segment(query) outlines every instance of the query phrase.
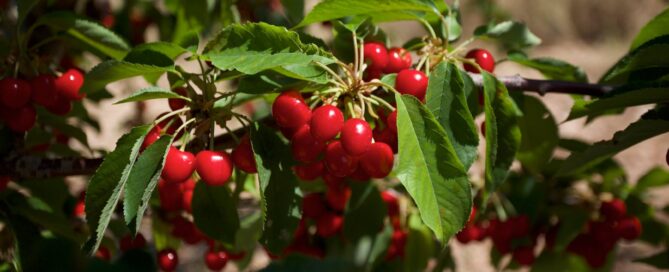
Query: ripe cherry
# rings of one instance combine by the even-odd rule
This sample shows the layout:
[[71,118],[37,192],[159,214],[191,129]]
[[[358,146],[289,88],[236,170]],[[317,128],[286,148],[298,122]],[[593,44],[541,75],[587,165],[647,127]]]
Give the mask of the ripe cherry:
[[142,248],[146,246],[146,240],[144,236],[140,233],[136,233],[138,234],[134,238],[129,234],[123,236],[120,242],[120,247],[121,251],[127,251],[133,249],[137,249]]
[[324,172],[322,178],[327,187],[340,186],[344,181],[345,180],[341,177],[337,177],[328,172],[326,167],[324,170]]
[[397,73],[403,70],[411,68],[412,62],[412,58],[410,52],[403,48],[392,48],[388,50],[388,62],[384,70],[384,72],[388,74],[393,73]]
[[299,127],[306,123],[311,119],[312,115],[310,108],[305,103],[299,92],[295,91],[285,91],[277,97],[272,106],[272,114],[279,126],[289,128]]
[[363,54],[365,60],[368,64],[368,69],[374,70],[383,71],[388,63],[388,52],[386,48],[383,44],[376,42],[369,42],[364,44],[364,56]]
[[174,211],[179,211],[182,207],[182,191],[180,188],[180,184],[176,183],[168,182],[163,179],[159,179],[158,188],[160,203],[162,209],[169,212]]
[[192,190],[186,190],[188,191],[183,191],[182,200],[182,206],[185,211],[189,213],[192,213],[192,200],[194,191]]
[[27,105],[15,111],[9,111],[7,119],[7,125],[12,131],[19,132],[25,132],[31,129],[35,124],[37,116],[35,110],[32,105]]
[[637,239],[641,235],[642,229],[642,225],[637,217],[627,217],[622,219],[618,222],[617,231],[620,236],[621,237],[627,240],[633,240]]
[[511,230],[511,236],[515,238],[523,237],[524,236],[528,234],[529,234],[530,228],[530,224],[529,219],[527,215],[521,214],[521,215],[514,217],[511,218],[507,221],[510,226]]
[[32,88],[30,84],[25,80],[8,77],[0,80],[0,102],[7,107],[13,109],[18,109],[22,108],[27,105],[30,100],[32,93]]
[[480,239],[483,235],[483,229],[476,225],[467,225],[466,227],[459,232],[456,236],[457,240],[462,243],[466,244],[472,241],[476,241]]
[[399,215],[400,208],[398,199],[395,193],[391,191],[388,190],[386,191],[381,192],[381,196],[386,205],[388,215],[391,217]]
[[[177,98],[170,98],[169,100],[168,98],[168,103],[171,110],[175,111],[181,109],[186,106],[186,100],[181,99]],[[187,97],[187,92],[185,88],[175,88],[173,91],[178,94],[182,96]]]
[[244,171],[248,173],[257,173],[256,161],[254,155],[248,134],[246,134],[241,138],[238,146],[232,151],[231,156],[235,166]]
[[344,116],[340,109],[334,106],[330,105],[324,105],[314,110],[312,118],[310,123],[311,133],[317,141],[325,142],[335,137],[340,131],[344,123]]
[[387,127],[383,129],[376,127],[373,131],[373,135],[376,142],[378,142],[385,143],[390,146],[394,153],[397,153],[398,149],[398,145],[397,134],[391,131],[391,129]]
[[383,178],[387,176],[391,171],[393,167],[394,158],[393,151],[390,146],[381,142],[377,142],[372,144],[368,151],[363,154],[360,158],[360,166],[370,177],[375,178]]
[[386,123],[388,127],[393,133],[397,134],[397,110],[395,110],[389,114],[386,120]]
[[111,260],[111,254],[108,248],[104,246],[100,246],[96,253],[95,252],[95,257],[96,257],[102,260],[107,261]]
[[292,153],[295,159],[301,162],[312,162],[316,160],[321,153],[325,150],[325,146],[324,142],[317,140],[313,135],[312,130],[310,125],[305,124],[293,134],[291,141],[292,145],[291,146]]
[[76,217],[82,218],[85,217],[85,201],[83,200],[78,200],[75,205],[73,211],[73,215]]
[[0,176],[0,192],[1,192],[7,189],[8,184],[11,180],[12,179],[8,176]]
[[525,266],[529,266],[533,264],[535,260],[533,249],[531,246],[523,246],[514,250],[513,255],[513,259],[519,264]]
[[326,148],[325,153],[325,165],[329,173],[337,177],[345,177],[351,174],[355,171],[358,166],[358,158],[351,156],[344,150],[340,141],[336,140],[329,143]]
[[[488,72],[492,73],[494,69],[495,65],[495,61],[491,53],[484,49],[473,49],[466,54],[465,58],[472,59],[480,66],[480,68]],[[480,71],[474,66],[470,64],[464,64],[464,69],[469,72],[474,73],[480,73]]]
[[218,152],[205,150],[198,153],[196,157],[196,170],[204,182],[211,186],[217,186],[224,185],[229,179],[232,173],[233,167],[231,159],[227,153],[223,151]]
[[372,130],[369,125],[365,120],[358,118],[351,118],[345,122],[342,128],[341,133],[341,144],[344,149],[349,155],[354,156],[358,156],[364,153],[369,149],[372,144]]
[[407,232],[400,230],[395,230],[392,235],[391,242],[387,250],[386,255],[386,260],[391,260],[399,257],[403,257],[405,249],[407,238]]
[[324,171],[324,165],[322,161],[317,161],[317,162],[301,165],[294,166],[294,170],[296,175],[302,180],[307,181],[312,181],[316,179],[322,175]]
[[211,249],[206,252],[205,257],[205,263],[208,268],[213,271],[218,271],[224,268],[226,265],[229,259],[226,252],[224,251]]
[[322,237],[326,238],[331,237],[335,235],[340,232],[343,227],[343,216],[334,213],[328,212],[319,217],[317,221],[317,234]]
[[357,167],[355,171],[351,174],[348,177],[353,180],[362,182],[369,181],[371,177],[360,167]]
[[36,77],[31,80],[32,95],[32,99],[36,104],[41,105],[45,107],[49,107],[53,106],[56,99],[57,94],[55,91],[54,86],[55,76],[43,74]]
[[232,260],[239,260],[243,259],[246,255],[246,253],[245,251],[233,252],[227,251],[229,252],[226,252],[229,259]]
[[625,202],[620,199],[615,198],[610,201],[602,202],[599,210],[602,215],[606,217],[607,220],[615,221],[621,219],[626,215],[627,211]]
[[79,92],[82,86],[84,81],[84,77],[82,73],[77,69],[69,69],[54,81],[54,86],[57,93],[66,98],[70,100],[80,100],[84,98],[85,94]]
[[154,126],[147,134],[144,139],[142,144],[140,150],[144,150],[159,139],[161,135],[161,130],[158,126]]
[[341,212],[345,209],[347,202],[350,197],[352,192],[350,187],[344,184],[339,185],[341,186],[333,186],[329,187],[325,195],[326,201],[329,207],[333,210]]
[[180,150],[174,147],[170,147],[165,160],[165,164],[161,174],[161,177],[168,182],[178,183],[182,182],[191,177],[195,169],[195,158],[193,154],[189,152]]
[[428,85],[428,78],[423,72],[416,70],[406,69],[399,72],[396,79],[395,86],[396,90],[403,94],[407,94],[412,95],[416,97],[421,101],[424,99]]
[[159,268],[164,271],[174,271],[178,265],[179,262],[177,253],[174,249],[170,248],[168,248],[160,251],[157,256]]
[[381,70],[369,69],[367,69],[364,74],[363,76],[363,80],[367,82],[371,81],[375,79],[380,79],[383,73]]
[[302,206],[304,217],[309,218],[316,219],[326,212],[326,209],[323,197],[321,194],[316,193],[312,193],[305,196],[302,201]]
[[45,108],[50,112],[56,115],[63,116],[67,115],[72,109],[72,102],[63,96],[57,93],[51,105],[45,105]]

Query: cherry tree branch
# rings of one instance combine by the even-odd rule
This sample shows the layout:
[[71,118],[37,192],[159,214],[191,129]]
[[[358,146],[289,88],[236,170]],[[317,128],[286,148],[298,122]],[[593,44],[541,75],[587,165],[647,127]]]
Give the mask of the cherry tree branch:
[[[520,91],[535,92],[543,96],[545,93],[557,93],[570,94],[587,95],[597,97],[602,96],[612,91],[616,86],[608,85],[585,83],[570,82],[554,80],[540,80],[524,78],[518,75],[514,76],[501,76],[496,78],[501,82],[511,91]],[[477,87],[482,88],[483,84],[483,79],[480,74],[468,73]]]

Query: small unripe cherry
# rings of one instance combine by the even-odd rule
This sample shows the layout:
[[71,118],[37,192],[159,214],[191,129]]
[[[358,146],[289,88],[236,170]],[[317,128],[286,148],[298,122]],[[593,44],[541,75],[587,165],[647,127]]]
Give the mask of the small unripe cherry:
[[314,110],[310,123],[311,133],[317,141],[325,142],[337,136],[344,124],[344,116],[340,109],[332,105],[324,105]]
[[231,156],[235,166],[247,173],[257,173],[257,170],[255,158],[250,141],[248,133],[241,138],[238,146],[232,151]]
[[1,104],[9,108],[14,109],[18,109],[22,108],[27,105],[31,98],[32,92],[32,88],[30,84],[25,80],[7,77],[0,80],[0,100]]
[[54,106],[53,105],[56,99],[57,94],[55,90],[54,85],[55,77],[51,75],[44,74],[36,77],[31,80],[32,96],[32,100],[37,104],[46,107]]
[[326,148],[325,153],[325,160],[324,158],[325,165],[329,173],[337,177],[345,177],[351,174],[355,171],[358,166],[358,158],[349,155],[343,148],[340,141],[336,140],[329,143]]
[[364,44],[363,52],[364,50],[363,56],[365,61],[368,65],[367,69],[383,71],[388,63],[388,52],[386,48],[383,44],[376,42],[369,42]]
[[[168,101],[169,106],[171,110],[175,111],[181,109],[186,106],[186,100],[181,99],[177,98],[169,98]],[[178,94],[182,96],[187,97],[187,92],[185,88],[175,88],[173,91]]]
[[293,167],[295,173],[301,180],[306,181],[312,181],[316,179],[322,175],[324,171],[324,165],[322,161],[318,161],[311,163],[302,165],[298,165]]
[[387,176],[392,170],[394,161],[394,156],[392,148],[386,144],[381,142],[376,142],[371,145],[369,149],[360,158],[359,166],[372,178],[383,178]]
[[[473,49],[466,54],[465,58],[469,59],[473,59],[480,67],[482,69],[490,73],[492,73],[495,67],[495,61],[491,53],[484,49]],[[480,71],[474,66],[470,64],[465,63],[463,66],[466,71],[473,73],[480,73]]]
[[217,186],[224,185],[229,179],[232,173],[233,167],[232,161],[229,155],[223,151],[218,152],[206,150],[205,151],[201,151],[196,155],[195,166],[197,172],[205,183],[211,186]]
[[278,125],[282,127],[291,128],[299,127],[310,121],[312,115],[311,110],[297,91],[285,91],[276,98],[272,106],[272,114]]
[[170,147],[165,160],[165,164],[161,174],[161,177],[168,182],[178,183],[182,182],[191,177],[191,176],[195,170],[195,156],[191,153],[186,151],[182,151],[174,147]]
[[7,121],[7,125],[12,131],[17,132],[25,132],[31,129],[35,124],[37,117],[36,112],[32,105],[27,105],[15,111],[10,111]]
[[302,201],[302,207],[304,216],[308,218],[316,219],[326,212],[326,209],[323,197],[321,194],[315,193],[305,195]]
[[57,93],[62,96],[70,100],[80,100],[84,98],[86,94],[80,93],[80,90],[83,85],[84,81],[84,77],[82,73],[77,69],[69,69],[54,81],[54,86]]
[[218,271],[224,268],[226,265],[229,259],[226,252],[225,251],[209,249],[205,254],[205,263],[208,269],[212,270],[213,271]]
[[388,50],[388,62],[384,70],[384,72],[388,74],[393,73],[397,73],[405,69],[409,69],[412,64],[412,58],[410,52],[403,48],[392,48]]
[[358,156],[366,152],[370,147],[372,143],[372,130],[369,125],[365,120],[358,118],[351,118],[345,122],[342,128],[341,133],[341,138],[340,138],[342,146],[347,153],[352,156]]
[[343,216],[331,212],[327,212],[321,216],[317,220],[317,234],[322,237],[326,238],[331,237],[335,235],[340,232],[343,227],[343,220],[344,222]]
[[428,85],[428,78],[423,72],[416,70],[406,69],[399,72],[396,79],[395,85],[395,89],[399,92],[403,94],[408,94],[414,96],[423,102],[426,92]]
[[170,248],[168,248],[160,251],[157,256],[159,268],[163,271],[169,272],[170,271],[174,271],[178,265],[179,261],[177,253],[174,249]]
[[315,161],[324,150],[326,146],[324,142],[316,139],[313,135],[312,130],[310,125],[305,124],[294,133],[291,139],[291,150],[294,158],[298,161],[307,163]]

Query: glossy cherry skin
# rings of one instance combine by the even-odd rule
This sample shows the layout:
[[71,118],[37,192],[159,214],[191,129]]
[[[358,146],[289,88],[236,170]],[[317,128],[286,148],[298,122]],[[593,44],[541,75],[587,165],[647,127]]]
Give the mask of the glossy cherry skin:
[[334,106],[330,105],[324,105],[314,110],[310,124],[311,132],[315,139],[322,142],[325,142],[332,139],[338,135],[344,123],[344,116],[340,109]]
[[392,48],[388,50],[388,62],[384,70],[384,72],[388,74],[393,73],[397,73],[403,70],[410,68],[412,64],[412,60],[411,53],[403,48]]
[[393,167],[394,158],[393,151],[390,146],[381,142],[377,142],[372,144],[368,151],[363,154],[360,158],[360,166],[370,177],[375,178],[383,178],[387,176],[391,171]]
[[534,251],[533,253],[533,248],[529,246],[523,246],[521,247],[516,249],[513,253],[513,260],[517,262],[519,264],[525,266],[529,266],[533,264],[535,260]]
[[626,240],[633,240],[637,239],[641,235],[642,229],[642,225],[637,217],[627,217],[622,219],[618,222],[617,231],[619,236]]
[[206,252],[205,257],[205,263],[208,269],[212,270],[213,271],[218,271],[224,268],[226,265],[229,259],[226,252],[224,251],[219,251],[211,249]]
[[72,101],[69,100],[63,96],[58,94],[57,93],[52,104],[44,107],[50,112],[56,115],[60,116],[64,116],[71,112],[72,108]]
[[32,93],[32,88],[30,84],[25,80],[8,77],[0,80],[0,102],[5,106],[12,109],[18,109],[22,108],[27,105],[30,100]]
[[159,267],[162,271],[174,271],[178,265],[179,262],[177,253],[174,249],[170,248],[169,248],[161,250],[162,251],[158,252],[157,259]]
[[315,161],[319,156],[325,149],[325,143],[316,139],[313,135],[310,125],[305,124],[293,134],[293,136],[291,139],[291,148],[293,156],[295,159],[301,162],[306,162],[306,163]]
[[391,191],[384,191],[380,193],[383,200],[386,205],[388,214],[391,217],[399,215],[399,210],[400,210],[398,198],[397,198],[396,194]]
[[351,156],[344,150],[340,141],[332,141],[327,145],[325,152],[325,157],[324,161],[329,173],[337,177],[345,177],[351,174],[355,171],[358,166],[358,158]]
[[146,246],[146,240],[144,236],[140,233],[138,233],[134,238],[129,234],[123,236],[120,242],[120,247],[121,251],[129,251],[127,250],[142,248]]
[[[171,110],[175,111],[181,109],[186,106],[186,100],[175,98],[170,98],[169,100],[168,98],[168,103]],[[185,88],[175,88],[173,91],[178,94],[182,96],[187,97],[187,92]]]
[[55,76],[43,74],[36,77],[31,80],[32,96],[32,101],[39,105],[46,107],[50,107],[54,105],[56,98],[57,94],[54,86]]
[[211,186],[217,186],[224,185],[229,179],[232,173],[233,167],[232,161],[229,155],[223,151],[218,152],[205,150],[198,153],[196,157],[196,170],[204,182]]
[[345,122],[342,128],[341,133],[341,144],[344,149],[349,155],[354,156],[358,156],[366,152],[371,146],[373,137],[371,128],[368,123],[364,120],[359,118],[351,118]]
[[272,106],[272,114],[278,125],[282,127],[291,128],[300,127],[305,124],[311,119],[312,115],[311,109],[305,103],[299,92],[295,91],[285,91],[277,97]]
[[155,142],[160,138],[161,134],[161,130],[160,130],[159,126],[154,126],[147,134],[144,139],[140,149],[142,151]]
[[240,169],[247,173],[257,173],[256,161],[254,155],[248,134],[242,137],[238,146],[231,152],[231,157],[235,166]]
[[301,180],[306,181],[312,181],[316,179],[322,175],[324,171],[324,165],[322,161],[318,161],[311,163],[302,165],[298,165],[293,168],[295,173]]
[[192,200],[194,191],[192,190],[187,190],[189,191],[184,191],[182,197],[182,206],[185,211],[189,213],[192,213]]
[[388,127],[393,133],[397,134],[397,110],[395,110],[389,114],[386,120],[386,123]]
[[342,230],[344,221],[343,216],[337,215],[338,214],[328,212],[318,218],[317,223],[317,234],[322,237],[326,238],[334,236]]
[[303,197],[302,203],[303,215],[308,218],[316,219],[325,213],[326,211],[325,203],[322,195],[317,193],[311,193]]
[[31,129],[35,124],[37,117],[35,109],[31,105],[27,105],[15,111],[9,112],[6,121],[8,126],[12,131],[17,132],[25,132]]
[[388,52],[386,48],[383,44],[376,42],[369,42],[364,44],[364,57],[365,61],[368,65],[367,69],[383,71],[388,63]]
[[174,147],[170,147],[170,148],[166,157],[164,167],[162,171],[161,177],[168,182],[178,183],[182,182],[191,177],[191,176],[195,170],[195,158],[193,154],[189,152],[185,151],[181,151]]
[[158,190],[160,201],[160,205],[162,210],[170,212],[178,211],[182,209],[182,191],[180,188],[180,184],[176,183],[168,182],[163,179],[160,179],[158,185]]
[[620,199],[615,198],[610,201],[602,202],[599,210],[602,215],[606,217],[607,220],[615,221],[621,219],[626,215],[627,211],[625,202]]
[[407,69],[400,71],[397,75],[395,85],[395,89],[399,92],[403,94],[407,94],[412,95],[416,97],[422,101],[425,96],[428,84],[428,77],[422,72],[417,70]]
[[[473,49],[466,54],[465,58],[472,59],[484,70],[490,73],[494,72],[495,65],[495,61],[491,53],[484,49]],[[470,64],[464,64],[463,66],[466,71],[473,73],[480,73],[480,71],[474,66]]]
[[350,187],[345,184],[341,184],[340,186],[334,186],[328,187],[325,195],[326,201],[329,207],[333,210],[341,212],[345,209],[347,202],[350,197],[352,192]]
[[80,100],[84,98],[85,94],[79,92],[82,86],[84,81],[84,77],[82,73],[77,69],[69,69],[54,81],[54,86],[57,93],[66,98],[70,100]]

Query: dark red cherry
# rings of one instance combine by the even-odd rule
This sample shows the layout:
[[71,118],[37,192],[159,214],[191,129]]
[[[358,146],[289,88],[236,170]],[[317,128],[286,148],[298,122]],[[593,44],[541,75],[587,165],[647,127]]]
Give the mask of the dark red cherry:
[[391,129],[387,127],[383,129],[376,127],[373,131],[375,142],[380,142],[388,144],[390,146],[394,153],[397,153],[398,149],[398,145],[397,134],[391,131]]
[[213,271],[218,271],[224,268],[226,265],[229,259],[226,252],[224,251],[211,249],[206,252],[205,257],[205,263],[208,268],[209,269]]
[[285,91],[277,97],[272,106],[272,114],[278,125],[282,127],[290,128],[299,127],[307,123],[311,119],[312,115],[311,109],[305,103],[299,92],[295,91]]
[[403,70],[411,68],[412,62],[412,58],[410,52],[403,48],[392,48],[388,50],[388,63],[383,71],[388,74],[393,73],[397,73]]
[[58,94],[57,93],[54,99],[53,104],[45,106],[46,109],[50,112],[56,115],[60,116],[64,116],[71,112],[72,108],[72,101],[69,100],[63,96]]
[[618,223],[617,228],[618,235],[626,240],[634,240],[640,237],[642,230],[642,226],[638,218],[632,216],[621,219]]
[[395,110],[389,114],[386,120],[386,123],[388,127],[393,133],[397,134],[397,110]]
[[224,185],[229,179],[232,173],[233,167],[232,161],[229,155],[223,151],[218,152],[205,150],[198,153],[196,157],[196,170],[204,182],[211,186],[217,186]]
[[7,189],[8,184],[11,180],[12,179],[8,176],[0,176],[0,192],[1,192]]
[[416,97],[421,101],[424,99],[428,85],[428,78],[423,72],[416,70],[406,69],[399,72],[396,79],[395,85],[395,89],[399,92],[403,94],[407,94],[412,95]]
[[338,135],[344,123],[344,116],[342,112],[337,107],[330,105],[324,105],[314,110],[310,124],[311,132],[315,139],[322,142],[325,142],[337,136]]
[[344,150],[340,141],[336,140],[329,143],[326,148],[325,153],[325,165],[329,173],[337,177],[345,177],[351,174],[355,171],[358,166],[358,158],[351,156]]
[[350,197],[352,192],[350,187],[345,184],[341,184],[340,186],[334,186],[328,187],[325,195],[326,201],[331,209],[340,212],[344,210],[346,206],[347,202]]
[[110,261],[111,259],[111,254],[108,248],[104,246],[100,246],[98,250],[95,255],[95,257],[105,261]]
[[525,266],[530,266],[534,263],[535,259],[533,248],[530,246],[522,246],[522,247],[515,249],[513,253],[513,260],[517,262],[519,264]]
[[54,81],[54,86],[57,93],[66,98],[70,100],[80,100],[84,98],[85,94],[79,92],[82,86],[84,81],[84,77],[82,73],[77,69],[69,69]]
[[399,210],[400,210],[398,198],[397,199],[396,193],[386,190],[388,191],[385,191],[381,192],[381,196],[386,205],[388,214],[391,217],[399,215]]
[[46,107],[52,107],[55,102],[57,94],[54,86],[55,76],[43,74],[36,77],[31,80],[32,96],[32,101],[39,105]]
[[668,148],[666,155],[666,162],[669,167],[669,150]]
[[301,165],[294,166],[295,173],[301,180],[306,181],[312,181],[316,179],[322,175],[324,171],[324,165],[322,161],[318,161],[312,163]]
[[182,206],[185,211],[189,213],[192,213],[192,200],[194,192],[193,190],[189,190],[187,191],[183,191],[181,200],[182,198]]
[[123,236],[120,242],[120,247],[121,251],[129,251],[127,250],[142,248],[146,246],[146,240],[144,236],[140,233],[136,233],[138,234],[133,238],[130,234]]
[[372,144],[368,151],[363,154],[360,158],[360,166],[370,177],[375,178],[383,178],[387,176],[391,171],[393,167],[394,158],[393,151],[390,146],[381,142],[377,142]]
[[36,112],[32,105],[27,105],[19,109],[9,112],[7,118],[7,125],[12,131],[19,132],[25,132],[31,129],[35,124],[37,117]]
[[[469,59],[473,59],[482,69],[488,72],[492,73],[495,67],[495,61],[491,53],[484,49],[473,49],[466,54],[465,58]],[[463,66],[466,71],[473,73],[480,73],[480,71],[474,66],[470,64],[465,63]]]
[[30,84],[25,80],[8,77],[0,80],[0,102],[5,106],[12,109],[18,109],[22,108],[27,105],[30,100],[32,93],[32,88]]
[[326,238],[331,237],[335,235],[340,232],[343,227],[343,216],[328,212],[318,218],[317,223],[317,234],[322,237]]
[[161,177],[168,182],[178,183],[182,182],[191,177],[195,169],[195,158],[193,154],[189,152],[180,150],[174,147],[170,147],[165,160],[165,164],[161,174]]
[[231,260],[239,260],[243,259],[246,255],[246,253],[245,251],[233,252],[228,251],[227,254],[228,258]]
[[337,177],[328,172],[326,167],[324,170],[324,172],[322,178],[327,187],[338,186],[339,186],[344,182],[344,178],[340,177]]
[[372,130],[369,125],[365,120],[358,118],[351,118],[345,122],[342,128],[341,133],[341,144],[344,149],[349,155],[354,156],[358,156],[366,152],[370,147],[372,143]]
[[[186,106],[186,100],[181,99],[177,98],[170,98],[169,100],[168,98],[168,103],[171,110],[175,111],[181,109]],[[173,91],[178,94],[182,96],[187,97],[187,92],[185,88],[175,88]]]
[[625,202],[620,199],[615,198],[610,201],[602,202],[599,211],[607,220],[614,221],[621,219],[626,215],[627,211]]
[[375,79],[380,79],[382,76],[383,72],[379,70],[372,69],[368,69],[364,72],[363,79],[363,80],[367,82],[371,81]]
[[182,192],[180,188],[180,184],[176,183],[168,182],[160,178],[158,185],[158,190],[160,201],[160,205],[163,210],[169,212],[178,211],[182,209]]
[[311,129],[310,125],[305,124],[293,134],[293,136],[291,139],[291,148],[293,156],[295,159],[301,162],[311,162],[315,161],[318,157],[325,149],[325,143],[322,141],[316,140]]
[[369,181],[371,177],[360,167],[357,167],[355,171],[350,175],[348,177],[353,180],[356,181],[364,182],[365,181]]
[[405,253],[405,249],[407,238],[407,232],[400,230],[395,230],[392,235],[391,242],[386,253],[386,260],[391,260],[399,257],[403,257]]
[[369,42],[364,44],[364,59],[367,64],[368,62],[368,69],[374,70],[383,71],[388,63],[388,52],[386,48],[383,44],[376,42]]
[[246,134],[241,138],[238,146],[232,151],[231,156],[235,166],[244,171],[248,173],[257,173],[256,161],[254,155],[248,134]]
[[302,207],[304,216],[308,218],[316,219],[325,213],[326,209],[323,197],[321,194],[315,193],[305,195],[302,201]]
[[179,261],[177,253],[174,249],[170,248],[169,248],[161,250],[158,254],[157,257],[159,268],[163,271],[169,272],[170,271],[174,271],[178,265]]

